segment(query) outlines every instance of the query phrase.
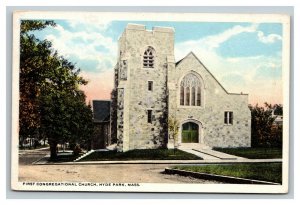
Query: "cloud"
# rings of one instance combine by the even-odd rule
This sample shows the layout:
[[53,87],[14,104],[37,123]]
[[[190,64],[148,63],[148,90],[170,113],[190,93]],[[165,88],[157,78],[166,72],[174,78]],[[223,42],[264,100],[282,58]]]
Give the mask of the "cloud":
[[253,24],[249,26],[242,26],[238,25],[231,27],[233,28],[228,29],[221,33],[214,35],[209,36],[196,40],[185,41],[184,44],[193,48],[197,45],[201,46],[201,48],[206,48],[206,50],[213,50],[219,47],[220,45],[228,40],[233,37],[245,32],[250,33],[255,33],[258,26],[257,24]]
[[219,34],[211,36],[205,38],[204,44],[206,44],[208,48],[212,49],[217,48],[224,42],[235,36],[245,32],[250,33],[251,33],[255,32],[258,26],[257,24],[253,24],[249,26],[243,26],[237,25]]
[[199,51],[202,50],[205,52],[208,51],[212,52],[211,51],[215,53],[215,49],[217,49],[223,43],[227,41],[231,38],[240,34],[243,33],[247,32],[254,33],[258,27],[258,25],[257,24],[253,24],[249,26],[243,26],[237,25],[218,34],[207,36],[203,38],[195,40],[193,40],[182,42],[176,45],[180,48],[176,50],[178,51],[181,50],[181,52],[177,52],[176,55],[177,57],[182,58],[185,54],[182,53],[184,52],[186,53],[186,49],[188,49],[192,48]]
[[266,62],[261,64],[257,66],[255,77],[257,79],[267,80],[268,79],[276,79],[281,78],[282,75],[281,64],[275,64],[275,60],[272,62]]
[[229,84],[233,85],[234,86],[244,86],[245,84],[245,80],[243,76],[237,73],[233,73],[225,75],[224,75],[222,79],[221,80],[223,83],[226,82]]
[[117,42],[115,42],[108,36],[106,36],[104,31],[111,22],[103,22],[100,20],[88,18],[88,20],[84,19],[80,19],[64,21],[59,24],[50,32],[44,37],[51,41],[54,49],[58,51],[58,53],[77,65],[81,70],[80,75],[90,82],[81,88],[85,93],[87,97],[87,101],[98,99],[110,99],[110,96],[114,81],[113,76],[113,68],[116,63],[117,47]]
[[270,43],[276,40],[282,40],[275,34],[271,34],[267,36],[262,35],[261,31],[257,31],[258,25],[254,24],[250,26],[235,26],[219,34],[205,37],[197,40],[178,43],[175,46],[175,56],[177,61],[184,57],[186,55],[192,50],[204,64],[225,88],[229,92],[238,93],[242,92],[245,93],[249,93],[249,103],[256,104],[256,103],[263,104],[264,102],[277,103],[282,103],[282,94],[278,94],[281,90],[281,67],[282,69],[281,60],[281,54],[269,55],[267,56],[261,55],[242,57],[227,57],[220,55],[217,51],[218,47],[222,46],[221,44],[232,37],[246,32],[257,33],[258,37],[257,42],[265,41]]
[[[280,35],[274,34],[264,35],[266,34],[258,29],[258,24],[254,24],[247,26],[237,25],[218,34],[207,36],[199,39],[176,43],[175,41],[175,54],[176,60],[180,60],[192,50],[204,64],[222,84],[228,92],[245,93],[249,93],[249,103],[262,103],[266,101],[273,103],[282,103],[282,94],[275,95],[281,88],[281,54],[267,56],[261,55],[242,57],[226,57],[217,52],[223,43],[238,35],[245,33],[251,33],[256,37],[258,43],[271,44],[282,39]],[[55,28],[54,32],[50,33],[45,37],[53,42],[53,47],[58,50],[59,54],[71,59],[75,63],[83,70],[82,75],[91,81],[88,85],[81,88],[85,91],[89,100],[96,99],[110,99],[110,93],[113,86],[113,67],[117,61],[116,57],[117,53],[117,42],[113,41],[109,36],[105,34],[105,30],[109,27],[110,22],[102,22],[101,19],[95,19],[89,18],[89,20],[81,19],[74,21],[66,21],[67,25],[62,26],[58,24]]]
[[[59,54],[67,58],[72,58],[72,60],[77,62],[81,66],[83,70],[93,70],[98,72],[105,70],[112,69],[112,66],[116,63],[117,45],[111,38],[106,36],[100,32],[84,30],[80,31],[68,30],[58,24],[55,28],[55,32],[46,36],[45,38],[53,42],[53,47],[57,50]],[[90,67],[91,63],[84,63],[89,61],[94,63],[94,67]],[[99,48],[104,48],[100,51]]]
[[262,31],[258,31],[257,34],[259,41],[263,43],[269,44],[273,43],[277,40],[282,40],[282,37],[280,35],[276,34],[270,34],[266,36],[264,34]]
[[80,15],[75,19],[70,20],[66,20],[70,27],[74,29],[78,29],[78,27],[84,27],[86,31],[87,30],[94,30],[103,31],[107,29],[111,23],[111,21],[107,21],[107,19],[103,18],[104,19],[95,16],[89,15],[83,15],[85,16]]

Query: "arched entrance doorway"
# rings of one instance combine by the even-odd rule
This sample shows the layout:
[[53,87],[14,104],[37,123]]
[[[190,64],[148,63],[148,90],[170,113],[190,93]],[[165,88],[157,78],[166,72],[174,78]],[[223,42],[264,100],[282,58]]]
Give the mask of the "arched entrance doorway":
[[183,124],[182,125],[182,129],[181,142],[184,143],[199,143],[199,125],[193,122],[187,122]]

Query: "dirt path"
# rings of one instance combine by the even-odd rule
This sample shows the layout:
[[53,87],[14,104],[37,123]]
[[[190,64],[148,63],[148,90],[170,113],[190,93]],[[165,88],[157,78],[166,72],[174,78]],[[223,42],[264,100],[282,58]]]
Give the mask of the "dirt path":
[[19,181],[32,181],[63,182],[120,182],[124,183],[128,182],[137,183],[205,183],[217,183],[219,182],[198,179],[176,175],[168,175],[162,173],[166,167],[172,166],[167,164],[117,164],[81,165],[32,165],[32,163],[50,152],[47,150],[42,150],[38,151],[27,151],[19,154]]
[[45,148],[47,149],[30,150],[20,150],[19,153],[19,165],[30,165],[34,162],[40,159],[46,155],[49,154],[49,149]]
[[125,182],[146,183],[218,183],[218,182],[196,179],[188,177],[184,177],[176,175],[166,175],[161,172],[169,165],[141,164],[135,165],[129,164],[123,165],[23,165],[19,166],[19,181],[44,181],[59,182],[63,181],[72,182],[120,182],[127,183]]

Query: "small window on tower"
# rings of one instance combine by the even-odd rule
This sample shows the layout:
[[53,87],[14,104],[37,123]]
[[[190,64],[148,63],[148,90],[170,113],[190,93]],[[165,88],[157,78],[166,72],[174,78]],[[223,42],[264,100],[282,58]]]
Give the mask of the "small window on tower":
[[153,91],[153,81],[148,81],[148,91]]
[[147,119],[148,123],[152,123],[152,110],[148,110],[147,113]]

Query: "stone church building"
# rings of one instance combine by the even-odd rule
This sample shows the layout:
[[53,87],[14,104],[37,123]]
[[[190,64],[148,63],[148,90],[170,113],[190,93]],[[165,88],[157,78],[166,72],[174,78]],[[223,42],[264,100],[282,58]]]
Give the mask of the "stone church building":
[[208,147],[249,147],[251,142],[251,115],[248,105],[248,94],[229,93],[225,89],[202,63],[192,51],[179,61],[175,63],[174,52],[174,29],[166,27],[155,27],[151,30],[146,30],[145,25],[128,24],[119,39],[119,45],[118,61],[115,68],[115,84],[112,93],[111,122],[111,138],[117,140],[117,147],[119,151],[126,151],[134,149],[146,149],[164,147],[172,147],[174,143],[168,132],[168,118],[178,121],[178,135],[176,144],[181,147],[193,144]]

